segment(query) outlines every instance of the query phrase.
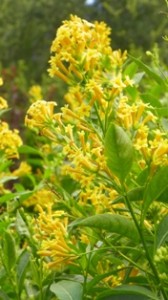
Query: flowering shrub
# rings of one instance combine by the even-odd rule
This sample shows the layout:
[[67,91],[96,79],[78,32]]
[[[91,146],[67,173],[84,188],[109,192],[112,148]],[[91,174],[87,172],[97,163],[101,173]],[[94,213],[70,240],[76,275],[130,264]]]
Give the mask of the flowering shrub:
[[8,203],[4,208],[0,230],[5,230],[2,239],[1,253],[2,277],[1,295],[10,299],[58,299],[62,300],[99,299],[133,299],[131,295],[141,300],[153,299],[157,300],[168,299],[167,245],[168,208],[167,203],[168,170],[167,107],[166,96],[168,84],[167,79],[134,57],[127,58],[127,53],[111,49],[109,36],[110,30],[103,22],[93,24],[72,15],[59,29],[51,47],[51,55],[49,73],[52,77],[59,77],[67,84],[68,89],[65,95],[66,104],[59,110],[55,102],[41,100],[33,96],[42,93],[37,86],[30,93],[33,97],[25,118],[25,125],[33,131],[37,138],[34,148],[25,145],[20,147],[19,154],[28,155],[29,164],[23,163],[11,173],[19,180],[13,184],[13,193],[2,192],[1,203]]

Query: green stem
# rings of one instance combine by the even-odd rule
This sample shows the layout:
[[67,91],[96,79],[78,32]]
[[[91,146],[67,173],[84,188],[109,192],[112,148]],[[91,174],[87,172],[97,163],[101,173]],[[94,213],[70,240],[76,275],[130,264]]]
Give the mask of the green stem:
[[164,289],[161,284],[159,276],[156,268],[155,265],[154,265],[151,257],[144,237],[142,228],[140,227],[131,204],[125,192],[125,186],[124,188],[124,195],[125,201],[130,212],[136,227],[138,232],[143,246],[146,254],[146,257],[148,261],[152,271],[155,278],[155,280],[159,288],[162,293],[163,297],[164,295],[164,300],[168,300],[167,294],[166,293]]
[[97,104],[95,103],[94,105],[95,109],[98,119],[100,126],[102,130],[104,137],[105,135],[105,130],[101,119],[98,111]]
[[84,276],[83,291],[83,299],[85,299],[86,288],[87,280],[88,273],[89,269],[90,260],[91,256],[91,251],[90,254],[88,251],[86,255],[89,253],[89,254],[88,260],[86,257],[87,261],[87,265],[86,270],[83,271]]
[[42,260],[40,260],[39,265],[39,300],[43,300],[43,269]]

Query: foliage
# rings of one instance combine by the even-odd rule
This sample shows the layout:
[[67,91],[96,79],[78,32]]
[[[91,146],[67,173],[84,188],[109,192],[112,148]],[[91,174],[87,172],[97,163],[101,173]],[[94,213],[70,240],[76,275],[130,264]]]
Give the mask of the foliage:
[[[168,179],[167,98],[168,83],[165,70],[160,71],[154,61],[152,67],[120,50],[111,49],[110,28],[103,22],[91,23],[72,14],[69,20],[64,21],[52,43],[49,72],[53,79],[58,78],[66,84],[67,88],[65,96],[66,104],[59,108],[54,100],[39,100],[40,90],[39,86],[34,86],[30,91],[31,104],[25,116],[25,126],[31,130],[31,139],[27,145],[19,138],[19,132],[9,127],[6,121],[0,122],[2,137],[7,135],[9,139],[0,139],[0,195],[1,211],[0,230],[1,234],[0,281],[0,299],[15,299],[19,300],[30,299],[48,300],[113,299],[168,300],[168,275],[167,271],[168,251],[168,231],[167,226],[168,208],[167,197]],[[0,97],[1,114],[5,113],[8,107],[5,99]],[[4,84],[1,78],[0,85]]]

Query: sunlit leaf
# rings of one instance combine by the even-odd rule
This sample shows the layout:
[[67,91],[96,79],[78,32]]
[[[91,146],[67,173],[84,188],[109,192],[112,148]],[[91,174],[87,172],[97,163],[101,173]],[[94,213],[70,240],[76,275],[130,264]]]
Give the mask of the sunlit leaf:
[[131,168],[133,159],[133,148],[132,143],[130,139],[126,133],[120,126],[113,124],[111,124],[108,129],[105,138],[105,155],[107,160],[107,164],[111,171],[112,171],[122,182],[128,174]]

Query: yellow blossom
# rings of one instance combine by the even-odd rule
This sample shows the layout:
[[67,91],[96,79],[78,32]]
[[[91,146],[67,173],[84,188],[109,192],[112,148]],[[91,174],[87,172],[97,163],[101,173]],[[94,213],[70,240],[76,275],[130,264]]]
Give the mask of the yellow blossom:
[[19,131],[15,129],[14,130],[10,130],[8,124],[5,122],[1,122],[0,125],[0,150],[2,150],[8,158],[17,158],[19,157],[18,148],[22,145],[22,141],[19,135]]
[[53,204],[56,199],[56,195],[51,191],[45,188],[41,188],[43,189],[38,190],[31,195],[28,199],[24,201],[23,205],[27,207],[29,207],[33,206],[34,208],[34,210],[38,210],[39,204],[42,207],[47,207],[45,206]]
[[81,72],[79,72],[79,66],[84,66],[84,72],[89,70],[90,71],[93,67],[98,66],[102,59],[102,55],[105,55],[112,52],[110,45],[110,37],[109,39],[110,30],[105,23],[102,22],[93,24],[76,16],[71,15],[69,21],[64,21],[62,26],[57,30],[57,35],[51,46],[51,51],[53,54],[50,60],[50,65],[49,74],[52,76],[58,76],[68,83],[68,77],[70,80],[75,77],[77,79],[82,80],[83,76]]
[[68,223],[68,219],[64,211],[52,211],[51,206],[47,205],[47,211],[45,211],[39,207],[39,216],[36,222],[36,228],[35,237],[41,242],[39,251],[38,249],[38,254],[43,257],[47,257],[51,260],[47,264],[48,267],[53,269],[60,270],[68,265],[74,264],[74,262],[78,256],[77,255],[73,248],[73,243],[70,238],[67,229]]
[[42,90],[40,86],[38,85],[33,85],[29,90],[30,102],[32,102],[32,103],[37,101],[43,98],[42,94]]
[[22,177],[20,176],[24,176],[28,174],[31,174],[31,166],[27,163],[23,161],[22,163],[21,161],[19,168],[15,170],[14,170],[12,174],[15,176]]
[[2,97],[0,97],[0,110],[3,109],[9,108],[8,107],[8,105],[6,100]]
[[44,134],[47,135],[50,133],[50,130],[46,131],[44,130],[48,129],[47,126],[52,122],[54,114],[54,108],[56,105],[56,103],[51,101],[52,102],[48,102],[43,100],[39,100],[39,101],[34,102],[30,107],[27,112],[25,120],[25,124],[30,128],[36,128],[43,131]]

